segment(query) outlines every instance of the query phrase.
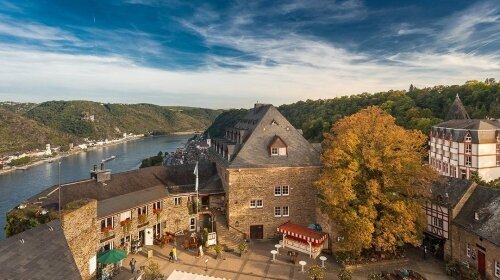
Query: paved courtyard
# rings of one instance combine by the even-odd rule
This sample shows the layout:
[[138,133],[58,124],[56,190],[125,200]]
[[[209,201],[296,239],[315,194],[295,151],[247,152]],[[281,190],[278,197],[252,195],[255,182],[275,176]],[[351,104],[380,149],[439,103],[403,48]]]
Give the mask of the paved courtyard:
[[[280,249],[280,253],[273,262],[270,252],[274,247],[274,241],[256,241],[249,244],[249,252],[240,257],[233,253],[225,253],[224,260],[213,258],[214,254],[210,253],[202,258],[197,258],[195,251],[185,250],[178,247],[178,261],[174,263],[168,262],[168,254],[171,250],[172,244],[161,248],[157,246],[148,246],[154,253],[153,260],[158,263],[161,271],[166,277],[175,269],[192,273],[203,274],[237,280],[276,279],[307,279],[307,274],[300,271],[299,259],[307,262],[305,270],[313,264],[321,264],[320,259],[312,260],[307,255],[300,253],[297,264],[290,263],[286,252],[289,251]],[[368,272],[384,270],[388,271],[404,267],[415,270],[431,280],[445,280],[452,279],[445,275],[443,262],[429,258],[424,262],[419,252],[409,250],[408,255],[411,261],[406,265],[399,265],[385,266],[374,269],[365,269],[353,271],[353,279],[367,279]],[[128,280],[134,278],[128,265],[133,256],[137,261],[136,268],[147,266],[148,262],[145,251],[140,254],[130,254],[123,262],[123,271],[113,279]],[[337,274],[341,266],[334,261],[332,256],[326,255],[328,259],[325,263],[326,269],[325,279],[337,279]],[[205,272],[205,262],[208,258],[208,270]]]

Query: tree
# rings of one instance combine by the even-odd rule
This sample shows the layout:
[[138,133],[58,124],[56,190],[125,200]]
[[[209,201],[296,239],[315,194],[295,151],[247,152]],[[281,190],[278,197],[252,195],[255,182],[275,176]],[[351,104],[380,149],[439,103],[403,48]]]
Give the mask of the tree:
[[161,278],[163,276],[160,271],[159,264],[153,261],[149,261],[149,263],[147,267],[145,269],[144,278],[147,280],[153,280]]
[[339,244],[342,249],[358,255],[365,249],[378,248],[384,251],[394,252],[398,245],[409,243],[416,245],[421,241],[420,235],[425,226],[425,218],[421,209],[423,203],[429,195],[429,188],[438,175],[430,168],[423,164],[423,158],[427,153],[425,148],[426,136],[418,131],[405,129],[395,124],[395,119],[377,107],[368,107],[353,115],[343,118],[332,126],[330,133],[325,134],[323,145],[325,149],[322,155],[323,168],[320,178],[314,183],[320,192],[322,210],[326,212],[338,225],[343,240]]

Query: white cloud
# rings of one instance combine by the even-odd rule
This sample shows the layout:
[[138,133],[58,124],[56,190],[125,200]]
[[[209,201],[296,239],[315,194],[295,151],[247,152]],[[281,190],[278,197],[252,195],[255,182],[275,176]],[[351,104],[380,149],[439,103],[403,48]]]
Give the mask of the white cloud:
[[10,19],[4,17],[0,17],[0,35],[5,35],[22,38],[29,39],[44,41],[67,41],[78,42],[79,40],[74,36],[70,33],[65,31],[58,28],[48,26],[36,23],[28,22],[21,22]]

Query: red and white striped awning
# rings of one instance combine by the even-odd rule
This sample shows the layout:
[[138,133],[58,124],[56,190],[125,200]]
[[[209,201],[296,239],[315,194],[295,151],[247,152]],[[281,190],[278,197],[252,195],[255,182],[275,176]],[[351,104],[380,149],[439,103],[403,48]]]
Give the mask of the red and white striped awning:
[[309,243],[309,242],[319,244],[323,243],[326,239],[328,235],[325,232],[313,230],[305,226],[295,224],[288,222],[277,228],[277,231],[288,236],[294,237]]

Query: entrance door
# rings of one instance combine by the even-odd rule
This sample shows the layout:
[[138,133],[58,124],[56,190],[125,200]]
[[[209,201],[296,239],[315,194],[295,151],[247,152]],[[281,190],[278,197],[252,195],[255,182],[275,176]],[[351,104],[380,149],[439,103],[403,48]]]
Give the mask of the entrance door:
[[153,245],[153,241],[154,237],[153,230],[152,228],[147,228],[145,231],[145,238],[144,245]]
[[485,274],[485,254],[482,252],[478,250],[478,255],[477,253],[478,259],[478,271],[483,277]]
[[263,225],[251,225],[250,228],[250,239],[263,239]]
[[139,230],[139,237],[141,245],[141,246],[144,245],[145,239],[145,230],[141,230],[140,232]]
[[196,219],[195,217],[191,217],[189,221],[189,230],[191,231],[195,231],[196,229]]

